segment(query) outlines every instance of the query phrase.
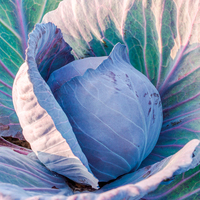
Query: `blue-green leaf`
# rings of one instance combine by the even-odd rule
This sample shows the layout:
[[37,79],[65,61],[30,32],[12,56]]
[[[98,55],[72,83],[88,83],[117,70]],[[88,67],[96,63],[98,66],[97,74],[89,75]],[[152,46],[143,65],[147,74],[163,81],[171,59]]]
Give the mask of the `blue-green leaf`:
[[38,0],[34,1],[12,0],[7,1],[0,0],[0,136],[10,136],[18,138],[23,140],[23,136],[21,133],[21,128],[13,106],[12,99],[12,87],[13,81],[18,70],[21,65],[24,61],[25,55],[25,50],[27,47],[28,33],[31,32],[35,24],[40,22],[45,13],[56,8],[58,4],[61,0]]

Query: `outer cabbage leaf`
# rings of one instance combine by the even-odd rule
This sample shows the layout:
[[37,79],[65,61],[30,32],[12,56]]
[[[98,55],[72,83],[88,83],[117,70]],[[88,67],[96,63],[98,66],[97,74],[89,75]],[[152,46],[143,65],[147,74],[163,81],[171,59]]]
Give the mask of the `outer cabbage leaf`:
[[32,155],[28,156],[20,154],[6,147],[0,147],[0,169],[1,173],[0,178],[0,194],[1,200],[11,195],[12,199],[22,198],[26,198],[30,196],[43,195],[54,195],[58,194],[68,196],[73,194],[72,191],[67,184],[66,178],[48,170],[37,158],[36,156]]
[[35,24],[40,22],[44,14],[56,8],[58,4],[61,0],[39,0],[33,1],[11,0],[8,1],[0,0],[0,65],[0,136],[9,136],[16,137],[20,139],[24,139],[21,133],[21,128],[13,106],[12,99],[12,87],[13,81],[18,70],[20,66],[24,61],[25,54],[25,50],[27,46],[28,33],[31,32]]
[[72,130],[72,129],[67,117],[58,104],[45,81],[51,72],[73,60],[73,57],[70,52],[71,48],[63,40],[61,32],[51,23],[46,24],[38,24],[29,36],[26,60],[24,64],[20,68],[15,79],[13,86],[13,103],[21,125],[23,129],[24,138],[30,143],[32,149],[36,154],[41,162],[49,169],[65,176],[76,182],[90,185],[96,189],[98,180],[93,176],[90,170],[87,159],[83,153]]
[[[199,185],[199,180],[200,166],[195,167],[197,168],[188,171],[184,173],[179,175],[172,181],[169,181],[172,183],[166,184],[162,184],[158,187],[156,191],[152,192],[147,195],[146,195],[144,199],[148,200],[159,199],[157,200],[168,199],[176,200],[189,199],[198,199],[199,197],[200,192]],[[193,185],[192,189],[191,186],[191,185]]]
[[[5,197],[9,198],[10,196],[12,200],[18,199],[16,198],[21,197],[27,200],[36,199],[44,200],[48,199],[67,200],[82,200],[86,199],[91,200],[98,200],[107,199],[111,200],[118,199],[139,199],[149,192],[153,190],[163,181],[165,182],[179,174],[194,167],[199,164],[200,160],[199,153],[200,155],[199,146],[199,140],[193,140],[187,144],[178,152],[174,155],[165,159],[160,162],[154,164],[154,165],[143,168],[136,172],[123,176],[114,182],[107,185],[102,188],[94,193],[87,193],[72,195],[68,197],[62,194],[61,184],[55,183],[59,189],[55,189],[39,188],[32,188],[32,193],[30,188],[25,188],[17,186],[10,184],[0,184],[0,194],[3,200]],[[33,169],[28,166],[30,162],[35,164],[41,166],[36,159],[35,161],[30,161],[26,156],[22,155],[18,157],[19,154],[15,153],[15,157],[13,160],[23,157],[22,161],[26,159],[25,171],[29,177]],[[41,167],[37,166],[36,175],[42,172]],[[11,151],[5,149],[3,153],[7,152],[4,156],[8,161],[6,154]],[[60,177],[54,177],[55,181],[58,181]],[[44,178],[44,172],[40,178]],[[69,194],[70,190],[64,190]],[[50,184],[47,182],[43,183],[44,184]],[[18,165],[22,165],[15,161]],[[41,169],[38,173],[37,169]],[[47,180],[52,177],[49,176]],[[20,191],[21,196],[18,195]],[[56,195],[57,192],[60,195]],[[0,168],[2,167],[0,163]],[[46,169],[42,166],[44,168],[43,171]]]
[[64,73],[71,72],[71,65],[79,65],[78,70],[88,63],[89,59],[79,61],[75,61],[70,63],[64,67],[52,73],[53,78],[50,77],[49,82],[53,88],[55,97],[68,117],[78,141],[89,162],[92,171],[100,182],[106,182],[126,173],[137,169],[141,163],[153,149],[157,141],[162,124],[162,107],[160,98],[157,90],[146,77],[131,65],[126,50],[126,46],[118,43],[113,49],[109,57],[102,62],[98,67],[94,65],[95,70],[90,68],[81,76],[77,76],[69,80],[67,76],[64,84]]
[[122,186],[129,184],[133,184],[138,185],[145,188],[144,184],[148,183],[148,186],[153,187],[154,184],[159,185],[158,182],[162,182],[163,180],[163,184],[166,184],[175,179],[177,175],[181,174],[186,171],[194,168],[199,164],[200,160],[199,156],[200,154],[199,144],[199,140],[194,139],[188,143],[179,151],[175,154],[164,159],[163,160],[152,165],[147,166],[138,170],[135,172],[125,175],[113,182],[104,186],[100,191],[108,191],[108,190],[116,188],[121,185]]

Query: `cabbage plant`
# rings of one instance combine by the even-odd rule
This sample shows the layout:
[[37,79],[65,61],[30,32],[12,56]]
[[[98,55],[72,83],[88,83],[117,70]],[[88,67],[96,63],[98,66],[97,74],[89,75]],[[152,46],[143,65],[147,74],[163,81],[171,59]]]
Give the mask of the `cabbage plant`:
[[[104,0],[94,1],[89,0],[77,1],[63,0],[57,8],[58,2],[54,1],[33,2],[16,0],[7,2],[1,2],[1,17],[0,102],[0,131],[1,137],[0,165],[1,173],[0,193],[2,199],[168,199],[196,199],[199,192],[198,176],[199,172],[199,121],[200,117],[199,100],[199,36],[200,28],[199,1],[190,0],[182,1],[178,0],[124,1],[108,1]],[[29,141],[32,150],[15,145],[2,138],[8,136]]]

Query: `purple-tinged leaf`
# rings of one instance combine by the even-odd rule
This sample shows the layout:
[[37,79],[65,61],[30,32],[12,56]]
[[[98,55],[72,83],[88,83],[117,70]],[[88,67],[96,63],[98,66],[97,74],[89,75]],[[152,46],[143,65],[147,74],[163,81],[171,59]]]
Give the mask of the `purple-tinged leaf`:
[[76,62],[71,62],[65,66],[64,66],[58,70],[54,71],[50,76],[47,82],[47,83],[51,89],[52,93],[56,92],[64,83],[69,81],[73,78],[77,76],[81,76],[85,73],[87,69],[91,68],[92,69],[96,69],[103,61],[109,57],[105,56],[103,57],[94,57],[86,58],[83,60],[76,60]]
[[[197,168],[188,171],[175,177],[176,178],[172,181],[166,184],[162,184],[154,191],[148,194],[144,199],[147,200],[154,200],[170,199],[174,200],[191,199],[198,199],[200,192],[199,173],[200,175],[200,166],[195,167]],[[190,186],[193,185],[193,187]]]
[[[24,198],[25,197],[36,195],[42,195],[49,194],[53,195],[60,194],[68,196],[73,194],[71,190],[68,186],[65,177],[59,175],[55,173],[50,171],[37,159],[30,159],[29,156],[23,155],[16,152],[6,147],[0,147],[0,172],[1,170],[0,179],[0,196],[4,196],[10,193],[13,198],[11,199],[15,199],[15,197],[21,195],[21,199],[25,194]],[[6,188],[10,189],[6,191]],[[18,193],[21,191],[23,193]],[[3,199],[5,198],[0,198]]]
[[[182,149],[175,154],[166,158],[161,161],[154,164],[150,166],[147,166],[136,171],[131,174],[128,174],[123,176],[117,180],[112,183],[106,185],[98,191],[108,191],[108,190],[116,188],[121,185],[134,184],[143,190],[147,189],[154,190],[162,181],[166,182],[170,182],[170,180],[173,180],[175,176],[176,176],[196,167],[200,162],[200,149],[199,140],[194,139],[186,144]],[[151,187],[152,189],[149,188]]]
[[[50,23],[49,24],[45,26],[45,24],[42,28],[38,28],[37,25],[36,25],[35,32],[33,31],[31,34],[32,39],[29,40],[29,45],[27,50],[27,54],[33,54],[31,55],[27,55],[26,60],[29,59],[34,59],[41,76],[46,81],[47,81],[51,73],[56,70],[60,68],[74,60],[74,58],[70,53],[72,49],[71,48],[68,44],[64,42],[62,34],[60,30],[54,25]],[[34,48],[36,52],[33,51]],[[37,34],[34,33],[38,32]]]
[[[40,60],[38,64],[38,57],[41,55],[48,57],[54,56],[55,59],[60,63],[60,67],[71,61],[70,46],[63,41],[62,36],[58,29],[51,23],[46,24],[38,24],[30,35],[28,45],[26,61],[20,68],[15,79],[13,86],[13,103],[21,125],[23,129],[24,138],[30,143],[32,149],[36,154],[41,162],[49,169],[65,176],[79,183],[90,185],[97,189],[98,181],[92,174],[89,167],[87,159],[83,153],[72,130],[72,128],[67,117],[58,104],[46,83],[39,73],[38,66],[40,71]],[[55,54],[52,50],[55,45],[51,46],[52,42],[56,41],[57,37],[59,37],[58,41],[59,45],[55,47],[57,54]],[[44,65],[44,71],[51,71],[51,65]],[[53,48],[47,50],[45,46],[49,46]]]
[[140,165],[143,160],[147,157],[154,147],[158,138],[162,124],[162,106],[158,92],[148,78],[131,66],[126,50],[126,45],[116,44],[108,58],[104,59],[102,63],[94,63],[93,70],[88,63],[88,70],[81,76],[77,76],[71,79],[63,77],[61,78],[65,69],[65,74],[70,73],[72,64],[79,63],[79,70],[91,60],[89,58],[70,63],[59,70],[55,71],[56,75],[52,74],[54,79],[49,78],[54,91],[54,96],[68,117],[72,126],[73,130],[82,149],[88,160],[92,171],[100,182],[106,182],[115,179],[119,176],[131,171],[135,171]]
[[[199,180],[200,170],[200,165],[199,165],[194,169],[192,169],[186,172],[175,177],[173,181],[167,181],[166,184],[161,184],[156,190],[152,192],[143,199],[147,200],[159,200],[166,199],[166,198],[174,200],[191,199],[198,199],[200,192],[200,184]],[[192,157],[196,157],[198,160],[199,154],[199,146],[197,150],[197,151],[193,153]],[[190,186],[192,185],[193,187]]]
[[111,200],[118,199],[140,199],[148,193],[156,189],[160,184],[162,182],[173,180],[174,177],[188,170],[196,167],[200,162],[200,149],[199,140],[193,140],[188,143],[178,152],[172,156],[165,159],[160,162],[154,164],[154,165],[143,168],[131,174],[124,175],[120,178],[112,183],[108,184],[99,190],[94,193],[99,194],[96,196],[83,194],[82,198],[77,195],[69,197],[70,200],[77,199],[75,198],[82,200],[85,195],[85,198],[93,200],[93,199],[98,200],[107,199]]
[[[86,193],[73,195],[69,189],[69,188],[65,186],[65,190],[66,194],[61,194],[65,192],[62,184],[63,178],[58,176],[51,179],[52,172],[49,172],[39,161],[29,160],[28,156],[21,155],[16,153],[12,154],[12,151],[6,148],[0,148],[3,149],[4,154],[3,158],[7,161],[12,160],[14,166],[18,166],[19,168],[24,170],[19,171],[20,175],[27,173],[30,180],[28,184],[35,183],[37,185],[31,189],[31,187],[24,187],[27,183],[22,181],[20,186],[17,186],[10,183],[5,185],[6,181],[0,185],[0,194],[3,198],[4,196],[11,197],[12,200],[19,196],[17,190],[25,200],[33,200],[37,199],[44,200],[65,200],[67,197],[67,200],[106,200],[131,199],[135,200],[144,197],[144,199],[152,199],[150,195],[143,197],[148,193],[156,189],[161,182],[165,182],[170,180],[176,177],[177,175],[182,173],[197,166],[200,162],[200,151],[199,140],[192,140],[183,147],[180,151],[158,163],[155,163],[154,165],[143,168],[136,172],[129,174],[123,176],[114,182],[109,184],[105,186],[99,190],[93,193]],[[54,182],[55,180],[55,187],[59,189],[49,189],[42,187],[46,184],[47,186],[51,185],[51,181]],[[42,181],[34,182],[38,175],[40,175],[39,179],[46,178],[46,182]],[[36,169],[29,167],[29,164],[37,168]],[[35,172],[33,178],[29,175]],[[4,165],[0,163],[0,169]],[[38,185],[43,184],[39,189]],[[0,157],[2,157],[1,152],[3,151],[0,151]],[[19,158],[22,162],[17,161]],[[12,179],[13,183],[16,179]],[[11,177],[14,174],[10,174]],[[13,169],[12,173],[15,171]]]

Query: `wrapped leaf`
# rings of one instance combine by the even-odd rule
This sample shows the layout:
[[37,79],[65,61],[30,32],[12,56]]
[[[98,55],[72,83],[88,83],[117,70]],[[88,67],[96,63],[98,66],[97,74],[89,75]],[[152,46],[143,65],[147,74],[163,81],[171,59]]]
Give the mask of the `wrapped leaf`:
[[[99,64],[99,62],[93,63],[92,70],[90,67],[90,58],[72,62],[60,69],[52,73],[53,78],[50,77],[48,81],[56,99],[68,117],[78,141],[84,153],[88,159],[91,169],[96,177],[102,182],[106,182],[128,172],[136,170],[153,149],[157,141],[160,131],[162,123],[162,106],[158,91],[151,83],[148,78],[138,71],[130,64],[125,45],[118,43],[113,49],[108,58],[103,57],[103,62]],[[77,72],[84,69],[88,62],[88,70],[81,76],[76,75],[72,80],[68,77],[70,73],[75,68]],[[68,74],[67,78],[64,74]]]
[[14,106],[23,130],[24,137],[30,144],[32,149],[36,154],[41,162],[51,170],[66,176],[76,182],[91,185],[95,188],[97,188],[97,180],[90,171],[87,160],[80,147],[73,132],[70,124],[66,116],[54,98],[48,86],[44,80],[47,77],[42,78],[38,70],[43,70],[40,68],[45,67],[46,59],[53,57],[52,65],[46,65],[50,68],[44,70],[51,71],[56,69],[57,65],[53,65],[53,61],[59,60],[59,67],[71,61],[72,56],[70,53],[71,49],[63,40],[60,32],[53,24],[49,23],[44,25],[44,24],[37,25],[34,31],[30,34],[29,45],[26,61],[20,68],[15,79],[13,86],[13,96]]

